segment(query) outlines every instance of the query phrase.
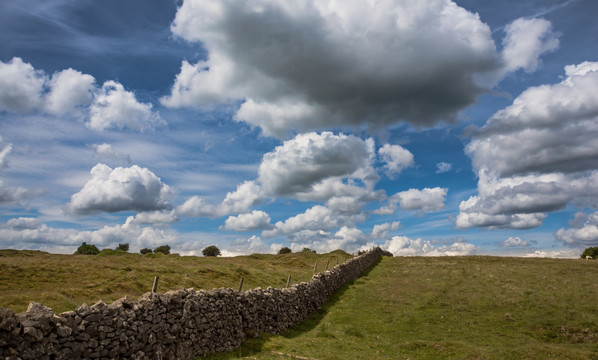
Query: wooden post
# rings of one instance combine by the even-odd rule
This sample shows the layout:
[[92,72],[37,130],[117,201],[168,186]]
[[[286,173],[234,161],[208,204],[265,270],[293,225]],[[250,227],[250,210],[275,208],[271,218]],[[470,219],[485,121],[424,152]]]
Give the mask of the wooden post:
[[328,270],[329,266],[330,259],[328,257],[326,265],[326,272]]
[[159,276],[155,276],[152,288],[152,291],[150,292],[155,293],[157,290],[159,278]]
[[336,265],[338,265],[338,258],[334,258],[336,259]]
[[243,281],[244,283],[244,279],[245,278],[241,277],[238,289],[239,293],[240,292],[242,291]]
[[314,265],[313,275],[316,275],[317,269],[317,260]]
[[289,274],[286,285],[286,289],[287,288],[290,286],[291,278],[291,274]]

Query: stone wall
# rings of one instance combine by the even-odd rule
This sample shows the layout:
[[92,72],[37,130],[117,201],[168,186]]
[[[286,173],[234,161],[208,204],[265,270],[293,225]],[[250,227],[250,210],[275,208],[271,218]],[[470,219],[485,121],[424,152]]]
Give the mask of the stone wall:
[[184,359],[205,354],[234,350],[248,337],[254,337],[264,332],[280,333],[289,327],[301,322],[328,300],[330,295],[346,283],[356,279],[379,259],[383,252],[379,247],[336,266],[330,270],[314,275],[312,280],[281,289],[271,288],[264,289],[258,288],[242,292],[224,288],[207,291],[188,289],[167,292],[163,294],[147,293],[141,296],[137,302],[125,297],[107,305],[100,301],[92,306],[83,303],[74,310],[55,315],[49,307],[32,302],[26,312],[16,314],[8,309],[0,308],[0,359],[97,359],[127,358],[136,359]]

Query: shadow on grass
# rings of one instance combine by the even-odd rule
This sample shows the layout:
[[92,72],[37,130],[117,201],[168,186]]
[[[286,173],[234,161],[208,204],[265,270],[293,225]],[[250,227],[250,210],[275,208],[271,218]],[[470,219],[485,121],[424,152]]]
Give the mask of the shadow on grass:
[[382,259],[379,259],[369,268],[364,271],[358,279],[349,282],[342,286],[334,293],[330,296],[326,303],[323,304],[321,308],[316,310],[301,323],[289,328],[280,334],[261,333],[258,338],[252,338],[245,340],[239,348],[231,352],[211,355],[206,357],[209,359],[234,359],[252,356],[256,355],[262,352],[265,344],[272,338],[276,336],[281,336],[288,339],[294,338],[312,330],[317,327],[324,318],[330,309],[340,300],[347,290],[359,280],[363,281],[369,274],[379,263]]

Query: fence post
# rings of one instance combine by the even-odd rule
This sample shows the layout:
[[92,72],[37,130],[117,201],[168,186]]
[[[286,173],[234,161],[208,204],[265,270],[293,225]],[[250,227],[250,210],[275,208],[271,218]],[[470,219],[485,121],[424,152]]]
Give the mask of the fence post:
[[157,290],[159,278],[159,276],[155,276],[152,288],[152,291],[150,292],[155,293]]
[[336,265],[338,265],[338,257],[334,258],[336,259]]
[[287,288],[290,286],[291,278],[291,274],[289,274],[286,285],[286,289]]
[[316,275],[317,269],[317,260],[314,265],[313,275]]
[[326,272],[328,270],[329,266],[330,259],[328,257],[326,265]]
[[245,278],[241,277],[238,289],[239,293],[240,292],[242,291],[243,281],[244,283],[244,279]]

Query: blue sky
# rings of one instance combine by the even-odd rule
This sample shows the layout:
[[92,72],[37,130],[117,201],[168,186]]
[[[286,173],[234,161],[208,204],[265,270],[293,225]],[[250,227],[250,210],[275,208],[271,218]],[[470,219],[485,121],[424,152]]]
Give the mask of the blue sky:
[[296,251],[308,247],[323,253],[340,248],[351,252],[377,245],[399,255],[488,255],[578,257],[583,248],[598,245],[598,25],[595,18],[598,6],[593,0],[476,1],[303,1],[115,1],[0,1],[0,248],[37,249],[58,253],[72,253],[83,241],[105,248],[128,242],[132,251],[167,244],[180,254],[200,254],[203,247],[215,244],[227,255],[275,252],[285,245]]

